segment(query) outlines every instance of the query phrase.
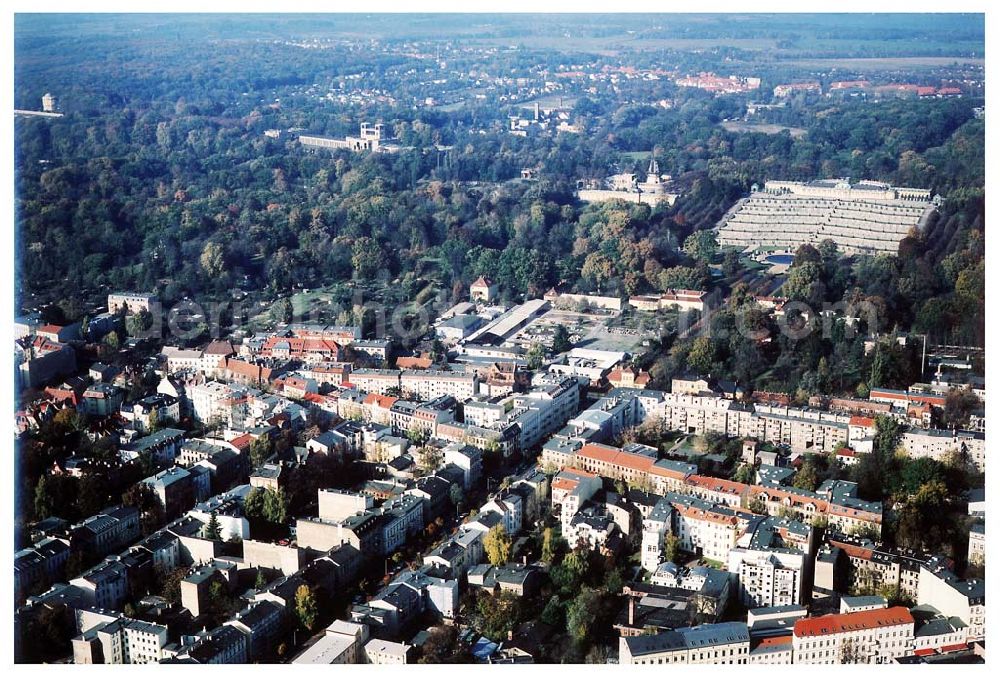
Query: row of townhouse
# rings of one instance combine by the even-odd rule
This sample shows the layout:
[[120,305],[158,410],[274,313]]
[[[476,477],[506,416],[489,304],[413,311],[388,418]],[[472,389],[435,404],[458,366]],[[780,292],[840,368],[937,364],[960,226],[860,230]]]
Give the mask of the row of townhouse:
[[685,493],[715,503],[735,508],[747,508],[752,504],[759,504],[770,515],[793,513],[807,521],[822,515],[833,525],[845,531],[860,526],[873,526],[880,530],[882,519],[882,504],[857,499],[857,484],[843,481],[827,481],[814,492],[781,485],[752,485],[697,475],[697,467],[689,463],[657,459],[656,449],[638,444],[630,444],[621,449],[597,443],[579,444],[571,440],[553,439],[543,447],[542,463],[552,470],[572,468],[635,485],[661,495],[670,491]]
[[[56,584],[46,593],[29,598],[25,611],[33,612],[38,608],[102,608],[96,621],[78,621],[74,652],[77,661],[91,663],[142,663],[158,661],[174,661],[208,663],[241,663],[256,658],[289,619],[285,610],[261,605],[255,597],[222,628],[183,639],[181,645],[165,645],[165,637],[155,625],[137,624],[114,613],[128,599],[147,587],[154,575],[163,574],[182,565],[196,565],[182,583],[182,601],[197,616],[207,591],[207,584],[220,575],[232,581],[237,566],[269,566],[274,558],[272,551],[258,551],[261,544],[245,539],[250,534],[241,508],[248,486],[243,486],[198,505],[181,519],[174,521],[121,554],[111,556],[65,584]],[[341,588],[356,578],[361,555],[348,546],[322,554],[310,563],[298,567],[298,580],[314,582],[322,566],[330,590]],[[225,536],[236,535],[244,537],[244,557],[240,559],[219,559],[221,542],[207,536],[204,529],[214,513]],[[102,522],[98,530],[108,538],[120,529]]]
[[744,404],[722,396],[685,393],[674,393],[632,388],[615,388],[607,395],[574,418],[558,433],[560,437],[588,442],[605,442],[618,436],[627,428],[644,423],[657,425],[661,430],[703,435],[710,432],[786,445],[797,451],[832,453],[839,444],[850,442],[850,416],[825,411],[759,403],[755,405]]
[[448,395],[462,401],[478,395],[478,375],[459,371],[425,370],[361,369],[357,369],[350,374],[350,384],[361,392],[372,392],[383,395],[396,392],[426,401]]
[[619,664],[886,664],[916,653],[923,644],[915,630],[915,617],[907,608],[878,606],[835,614],[807,617],[803,606],[786,605],[764,609],[759,618],[751,610],[746,623],[728,622],[676,629],[657,634],[622,636],[619,640]]
[[932,606],[949,617],[956,617],[968,627],[968,638],[976,641],[985,637],[985,585],[982,579],[961,579],[952,571],[948,561],[941,557],[919,552],[885,548],[859,537],[834,534],[828,538],[833,551],[843,553],[848,565],[848,584],[853,587],[879,588],[888,587],[912,599],[918,604]]
[[[405,662],[406,646],[384,642],[384,638],[395,638],[409,629],[426,612],[447,620],[455,618],[459,603],[459,581],[484,559],[483,539],[492,528],[503,526],[513,535],[539,517],[548,495],[548,477],[536,469],[529,469],[482,505],[476,517],[465,523],[423,557],[422,567],[415,571],[403,570],[367,603],[355,604],[351,609],[351,622],[365,626],[380,642],[388,644],[366,652],[367,662]],[[332,517],[348,515],[345,523],[362,518],[371,512],[369,499],[343,491],[327,491],[320,498],[324,513]],[[450,483],[436,475],[418,480],[405,496],[419,496],[426,506],[443,503],[449,493]],[[345,653],[344,640],[324,639],[338,656]],[[309,656],[324,663],[352,663],[348,654],[328,662],[326,657]],[[303,535],[301,519],[297,530],[301,545]]]
[[657,459],[657,450],[651,447],[633,443],[620,448],[598,443],[588,443],[581,445],[554,440],[543,447],[542,464],[554,470],[572,468],[631,484],[640,485],[651,491],[661,493],[672,490],[681,490],[686,479],[697,472],[697,467],[690,463]]
[[[217,380],[188,379],[183,381],[164,377],[159,386],[159,396],[177,397],[180,409],[197,421],[205,423],[218,422],[233,430],[250,429],[264,424],[282,413],[286,414],[293,427],[302,427],[308,415],[307,406],[311,407],[315,405],[308,401],[308,397],[319,396],[307,391],[290,392],[286,389],[284,394],[306,399],[304,403],[295,402],[287,397],[263,392],[238,381],[224,382]],[[288,378],[286,382],[295,382],[296,378]]]
[[349,381],[350,375],[352,371],[352,366],[350,362],[323,361],[302,366],[297,370],[300,375],[313,381],[319,386],[331,386],[338,387],[342,386],[345,381]]
[[799,619],[795,622],[792,639],[792,663],[797,664],[874,664],[887,663],[911,653],[914,636],[914,618],[906,607],[889,607],[842,614],[833,614]]
[[[393,582],[371,602],[353,607],[352,618],[373,625],[373,631],[382,631],[391,637],[406,624],[410,616],[408,602],[422,610],[428,609],[445,618],[452,618],[457,609],[459,579],[484,558],[483,539],[492,528],[503,526],[510,534],[516,534],[541,515],[541,507],[547,497],[548,483],[544,474],[536,470],[530,470],[515,478],[510,487],[500,491],[481,506],[476,518],[460,526],[458,530],[425,555],[422,568],[404,581],[403,587]],[[367,502],[340,491],[327,498],[327,513],[340,514],[353,511]],[[412,491],[417,494],[427,491],[443,493],[419,484]],[[429,482],[439,477],[428,477]],[[420,589],[406,589],[415,586]]]
[[[296,593],[300,587],[320,588],[332,593],[348,587],[357,577],[361,561],[360,553],[346,545],[322,554],[297,567],[297,572],[281,577],[259,590],[250,589],[244,596],[245,605],[220,627],[191,636],[182,636],[179,644],[171,644],[163,648],[162,663],[222,664],[240,664],[253,661],[274,648],[294,624],[293,611]],[[259,558],[256,546],[263,544],[244,541],[244,558],[217,558],[193,569],[182,582],[182,595],[186,592],[185,607],[197,616],[208,586],[216,580],[231,583],[236,568],[267,566],[268,562]],[[283,547],[301,561],[312,555],[292,547]]]
[[474,447],[482,451],[496,451],[508,456],[518,449],[520,434],[520,428],[515,423],[496,428],[483,427],[463,422],[452,422],[438,424],[436,438],[445,441],[463,443]]
[[845,535],[834,532],[827,536],[828,543],[846,558],[848,574],[845,581],[852,588],[876,588],[889,587],[900,594],[917,599],[920,571],[921,567],[930,559],[930,555],[917,551],[893,549],[879,545],[863,537],[855,535]]

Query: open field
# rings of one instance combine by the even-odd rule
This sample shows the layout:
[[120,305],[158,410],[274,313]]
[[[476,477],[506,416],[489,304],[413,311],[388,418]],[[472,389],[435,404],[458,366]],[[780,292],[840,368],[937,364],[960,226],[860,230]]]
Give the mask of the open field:
[[526,101],[520,104],[519,108],[531,110],[537,101],[540,108],[544,110],[548,109],[571,108],[576,104],[578,97],[572,96],[562,96],[553,94]]
[[591,53],[603,56],[616,56],[625,51],[650,50],[698,51],[715,48],[734,48],[750,51],[769,52],[777,49],[777,40],[766,38],[642,38],[624,39],[620,36],[598,37],[582,35],[565,35],[559,36],[525,35],[506,38],[473,38],[468,41],[473,44],[501,47],[515,46],[531,49],[548,49],[561,52]]
[[631,161],[642,160],[648,160],[652,153],[651,149],[646,151],[624,151],[620,152],[621,157]]
[[966,65],[983,66],[985,62],[983,58],[969,58],[957,57],[901,57],[879,58],[817,58],[784,60],[780,62],[784,65],[827,70],[836,68],[857,71],[866,70],[873,71],[911,68],[935,68],[956,65]]
[[793,138],[801,138],[807,133],[807,129],[796,127],[790,127],[776,124],[762,123],[751,123],[736,121],[724,121],[719,124],[728,131],[739,133],[747,133],[754,132],[768,134],[776,134],[787,130]]

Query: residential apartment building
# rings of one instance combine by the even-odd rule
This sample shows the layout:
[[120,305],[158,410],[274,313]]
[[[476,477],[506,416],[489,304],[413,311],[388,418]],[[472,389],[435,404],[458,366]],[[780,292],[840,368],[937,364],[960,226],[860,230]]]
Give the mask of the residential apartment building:
[[805,555],[802,551],[769,549],[765,550],[749,550],[741,548],[735,548],[730,551],[728,561],[728,570],[737,577],[740,599],[749,608],[791,605],[801,602],[803,594]]
[[890,607],[844,614],[833,614],[800,619],[795,622],[793,633],[793,658],[795,664],[877,664],[890,663],[893,659],[911,653],[914,636],[914,618],[906,607]]
[[414,396],[423,401],[427,401],[448,395],[459,401],[463,401],[478,394],[478,377],[474,374],[468,374],[464,372],[410,370],[399,372],[400,383],[399,387],[404,394]]
[[948,568],[945,561],[940,557],[933,557],[920,566],[916,597],[916,603],[930,605],[948,617],[956,617],[968,626],[968,636],[970,640],[985,640],[985,581],[981,579],[973,579],[963,580]]
[[976,467],[978,471],[985,472],[986,450],[985,434],[981,432],[928,429],[912,429],[903,433],[901,439],[902,447],[908,456],[914,458],[927,457],[944,463],[950,454],[956,453]]
[[291,661],[292,664],[321,664],[325,665],[340,664],[357,664],[362,663],[363,652],[361,647],[369,638],[369,627],[364,624],[335,620],[325,631],[322,637]]
[[619,665],[712,664],[743,665],[748,663],[750,648],[750,637],[746,624],[742,622],[726,622],[715,624],[705,624],[653,634],[623,637],[619,638]]
[[72,640],[74,664],[147,664],[159,662],[163,656],[163,649],[167,643],[168,637],[167,626],[130,618],[114,613],[102,613],[107,619],[87,629]]
[[731,509],[686,496],[669,492],[666,497],[673,507],[671,531],[678,537],[680,549],[720,562],[727,562],[731,550],[736,546],[739,537],[746,525],[746,516],[742,516]]
[[107,300],[108,312],[114,314],[122,310],[130,314],[145,311],[155,315],[160,310],[160,304],[158,298],[155,294],[124,291],[109,293]]

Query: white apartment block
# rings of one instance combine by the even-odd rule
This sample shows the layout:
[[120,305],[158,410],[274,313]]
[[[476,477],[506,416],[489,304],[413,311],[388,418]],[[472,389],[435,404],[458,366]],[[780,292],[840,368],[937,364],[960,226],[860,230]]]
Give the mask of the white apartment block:
[[467,374],[463,372],[454,372],[412,370],[414,371],[402,371],[400,375],[400,388],[403,393],[415,396],[424,401],[431,400],[448,394],[461,402],[478,394],[478,377],[474,374]]
[[779,444],[787,444],[795,451],[832,453],[839,442],[848,442],[850,416],[830,412],[773,405],[757,404],[751,410],[721,396],[693,394],[688,391],[666,393],[653,390],[631,390],[622,388],[615,391],[605,399],[610,401],[613,397],[633,399],[635,403],[634,420],[624,420],[625,425],[640,424],[649,420],[657,420],[663,431],[680,431],[685,433],[703,435],[709,432],[715,432],[732,437],[743,437]]
[[363,653],[360,646],[369,639],[369,629],[368,625],[339,620],[335,620],[325,631],[324,635],[317,641],[291,661],[292,664],[361,664]]
[[985,582],[980,579],[962,580],[949,570],[941,560],[935,557],[920,566],[917,593],[917,603],[933,606],[947,617],[957,617],[967,625],[969,640],[981,640],[985,638]]
[[671,494],[670,499],[674,509],[673,522],[674,534],[678,537],[680,549],[721,562],[726,562],[729,558],[730,551],[735,547],[743,529],[740,518],[731,510],[695,499]]
[[590,499],[602,486],[601,478],[594,474],[582,470],[570,469],[564,469],[553,478],[550,491],[552,509],[559,508],[561,526],[564,533],[570,530],[572,519],[586,501]]
[[167,643],[168,633],[165,625],[136,620],[114,614],[101,614],[107,620],[90,627],[82,626],[82,634],[73,639],[74,664],[145,664],[158,663],[163,656],[163,648]]
[[516,493],[509,493],[505,495],[496,497],[483,504],[479,510],[479,514],[496,513],[500,517],[508,534],[513,535],[519,533],[522,527],[524,508],[523,499]]
[[385,395],[391,390],[398,390],[400,386],[400,378],[401,372],[397,370],[379,369],[358,369],[349,374],[350,382],[359,392],[373,393]]
[[802,597],[804,556],[802,552],[787,550],[751,550],[736,548],[730,551],[728,562],[728,570],[738,578],[740,599],[748,607],[767,607],[793,605],[799,603]]
[[410,646],[404,643],[394,642],[375,638],[368,641],[364,646],[364,652],[367,664],[407,664]]
[[160,306],[157,296],[154,294],[120,291],[120,292],[109,293],[107,302],[108,306],[108,312],[114,314],[123,308],[129,313],[138,313],[144,310],[151,313],[158,311]]
[[663,560],[663,548],[666,535],[671,532],[672,508],[669,502],[665,500],[661,500],[656,504],[651,512],[643,521],[643,527],[640,547],[641,565],[644,570],[651,572],[655,572]]
[[201,358],[202,354],[200,350],[185,349],[171,346],[164,346],[161,351],[161,356],[165,359],[167,371],[171,373],[183,370],[199,370],[201,366]]
[[338,522],[350,517],[368,510],[374,508],[374,499],[370,496],[337,489],[326,489],[320,488],[318,492],[318,515],[320,519],[334,522]]
[[974,565],[985,565],[986,548],[985,527],[983,523],[974,523],[970,529],[967,560]]
[[947,456],[953,452],[959,452],[971,462],[981,472],[985,472],[986,449],[985,434],[976,432],[939,430],[911,429],[903,434],[901,438],[902,446],[905,452],[909,457],[916,458],[926,457],[943,462]]
[[224,383],[216,381],[210,381],[200,384],[192,385],[187,388],[187,395],[190,401],[194,418],[201,422],[207,422],[213,420],[220,420],[228,424],[232,423],[234,403],[240,394]]

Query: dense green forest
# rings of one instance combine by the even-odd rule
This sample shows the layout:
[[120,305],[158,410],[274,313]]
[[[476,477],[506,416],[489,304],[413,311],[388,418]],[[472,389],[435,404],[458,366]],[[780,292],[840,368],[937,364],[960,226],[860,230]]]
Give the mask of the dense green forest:
[[[984,121],[974,116],[977,97],[926,100],[802,99],[762,113],[762,119],[803,128],[804,135],[729,132],[719,123],[742,116],[750,95],[718,96],[662,80],[605,82],[572,91],[572,118],[584,133],[517,137],[505,132],[514,104],[472,98],[456,110],[404,107],[369,92],[392,92],[397,99],[423,96],[428,80],[411,72],[427,64],[393,42],[376,49],[345,40],[327,49],[305,50],[270,35],[291,29],[280,22],[260,39],[223,20],[210,39],[195,40],[195,29],[181,20],[154,38],[155,16],[134,29],[143,39],[114,39],[114,33],[82,30],[78,37],[41,33],[26,21],[18,37],[17,100],[26,107],[49,88],[58,92],[65,118],[18,118],[15,124],[17,290],[22,307],[60,299],[64,319],[75,319],[112,287],[157,290],[167,304],[183,297],[217,298],[240,286],[270,300],[294,291],[353,279],[428,283],[455,293],[482,273],[498,279],[508,298],[537,294],[554,285],[614,295],[678,287],[732,286],[739,278],[739,262],[727,259],[727,277],[713,280],[708,258],[683,245],[696,232],[709,228],[754,184],[773,178],[793,180],[848,176],[929,188],[944,199],[940,212],[920,236],[907,239],[898,256],[866,260],[837,259],[791,271],[811,299],[875,298],[887,308],[896,328],[934,333],[943,340],[978,341],[983,320],[974,303],[982,289],[984,210]],[[585,206],[573,200],[575,181],[627,170],[643,173],[651,155],[674,179],[681,197],[672,208]],[[450,82],[460,90],[501,71],[524,77],[574,61],[557,51],[524,48],[491,53],[448,51]],[[365,121],[384,120],[408,151],[395,155],[307,150],[291,134],[269,139],[267,128],[343,136]],[[719,56],[663,50],[629,55],[636,63],[697,67],[699,59]],[[349,75],[369,93],[352,105],[334,104],[322,92],[340,88]],[[793,80],[804,74],[774,62],[764,83]],[[539,181],[518,180],[525,167],[538,168]],[[588,58],[621,64],[621,55]],[[667,108],[652,103],[663,95],[672,102]],[[726,351],[717,345],[715,358],[726,362]],[[742,53],[744,66],[759,57]]]

